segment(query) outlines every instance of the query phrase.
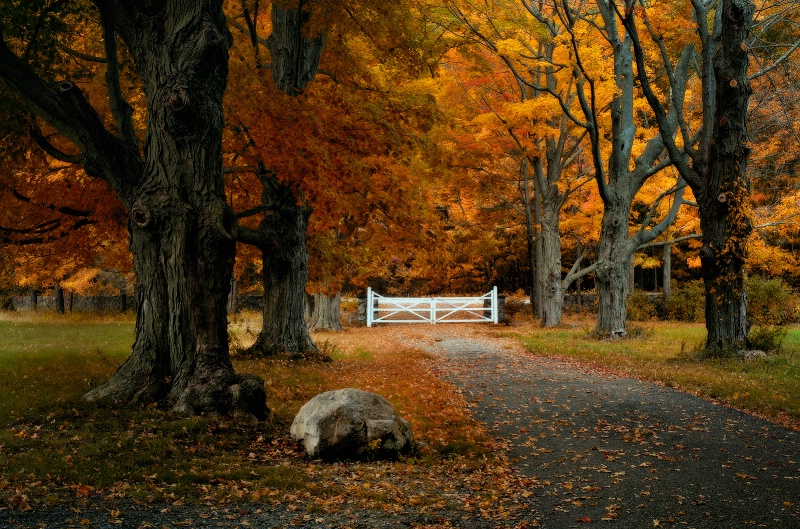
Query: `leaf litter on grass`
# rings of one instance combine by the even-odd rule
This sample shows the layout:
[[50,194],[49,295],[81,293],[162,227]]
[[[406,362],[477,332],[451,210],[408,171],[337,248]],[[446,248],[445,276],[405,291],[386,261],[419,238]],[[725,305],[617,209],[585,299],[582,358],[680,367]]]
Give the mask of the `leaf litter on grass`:
[[[535,480],[516,475],[497,445],[471,415],[468,404],[455,387],[438,376],[437,360],[408,344],[395,328],[372,328],[325,335],[336,358],[332,364],[300,363],[285,360],[235,359],[237,370],[259,374],[265,379],[273,416],[264,423],[233,422],[219,417],[183,418],[153,407],[117,410],[85,404],[76,399],[86,381],[64,381],[80,388],[75,398],[38,406],[15,415],[0,430],[0,461],[0,509],[24,509],[62,502],[101,500],[121,500],[169,505],[202,504],[209,505],[278,504],[305,512],[333,512],[365,509],[393,513],[407,512],[427,514],[445,521],[457,516],[499,521],[526,517],[528,525],[537,523],[529,502],[541,487]],[[293,416],[302,404],[321,391],[351,386],[383,394],[412,425],[418,448],[411,455],[392,461],[325,462],[310,460],[286,435]]]

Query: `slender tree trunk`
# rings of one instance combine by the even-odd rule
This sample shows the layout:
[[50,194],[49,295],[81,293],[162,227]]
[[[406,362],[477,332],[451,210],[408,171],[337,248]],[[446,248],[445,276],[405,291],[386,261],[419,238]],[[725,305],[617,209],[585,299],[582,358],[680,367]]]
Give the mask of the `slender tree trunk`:
[[60,314],[65,314],[65,305],[63,289],[60,285],[55,285],[55,311]]
[[672,244],[664,244],[662,262],[663,260],[663,273],[662,277],[663,287],[663,298],[665,302],[669,300],[671,293],[671,266]]
[[[540,227],[542,222],[542,209],[540,193],[536,192],[534,196],[534,225],[535,247],[535,261],[540,261],[544,250]],[[543,306],[543,302],[542,275],[544,272],[544,267],[536,266],[536,280],[534,283],[534,291],[532,294],[531,302],[534,308],[534,314],[536,318],[544,319]]]
[[536,297],[538,278],[538,262],[536,256],[536,237],[534,225],[534,214],[531,202],[532,197],[531,192],[531,180],[529,176],[528,159],[524,158],[521,165],[521,170],[523,182],[523,202],[525,210],[526,232],[526,236],[528,255],[528,262],[530,270],[529,278],[530,290],[531,310],[534,316],[537,316]]
[[633,253],[630,249],[628,234],[628,221],[630,210],[630,201],[617,199],[606,201],[603,215],[601,235],[598,251],[597,267],[595,271],[598,299],[598,321],[597,330],[598,334],[615,338],[628,336],[626,306],[627,286]]
[[228,307],[227,309],[229,314],[235,313],[237,309],[238,297],[238,284],[236,280],[232,278],[231,283],[230,291],[228,297]]
[[187,415],[214,412],[264,417],[267,412],[263,381],[256,376],[235,374],[229,357],[226,306],[234,260],[236,217],[226,204],[223,189],[221,139],[223,126],[222,99],[227,79],[227,52],[231,41],[220,2],[157,2],[141,8],[120,2],[108,4],[102,14],[114,23],[132,52],[142,80],[148,111],[144,172],[140,185],[130,189],[120,184],[124,200],[129,206],[129,229],[137,286],[137,320],[132,354],[111,379],[85,396],[89,401],[110,400],[128,403],[162,402]]
[[31,308],[31,310],[36,310],[38,305],[38,296],[35,287],[31,287],[29,291],[29,296]]
[[659,283],[658,284],[659,276],[658,271],[658,267],[654,267],[653,270],[653,279],[654,281],[653,292],[657,292]]
[[310,329],[316,331],[342,331],[340,316],[341,293],[338,293],[333,296],[318,293],[314,295],[314,309],[311,320],[309,324]]
[[560,325],[562,316],[564,295],[562,288],[562,270],[561,249],[559,227],[559,214],[560,206],[558,198],[558,189],[555,185],[542,199],[542,217],[541,230],[542,252],[540,262],[543,271],[541,275],[542,309],[542,327],[554,327]]

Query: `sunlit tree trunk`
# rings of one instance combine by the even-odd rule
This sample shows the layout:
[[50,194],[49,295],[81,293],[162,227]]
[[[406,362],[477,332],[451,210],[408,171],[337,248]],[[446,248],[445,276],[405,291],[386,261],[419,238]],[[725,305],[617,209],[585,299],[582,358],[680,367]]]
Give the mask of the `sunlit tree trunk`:
[[526,158],[521,161],[522,193],[523,206],[525,211],[527,253],[529,269],[529,277],[530,307],[533,315],[538,316],[537,311],[538,278],[537,241],[535,229],[534,208],[532,202],[534,201],[533,190],[533,183],[529,174],[529,160]]
[[341,313],[340,309],[341,301],[341,292],[331,296],[321,293],[314,294],[314,304],[312,316],[309,324],[309,328],[314,331],[332,331],[337,332],[343,330],[341,323]]
[[604,207],[600,240],[598,249],[597,266],[595,270],[595,280],[598,297],[598,330],[602,335],[614,338],[626,336],[628,332],[627,324],[626,303],[629,270],[632,262],[633,253],[630,248],[628,219],[630,212],[630,201],[625,197],[615,197],[604,202]]

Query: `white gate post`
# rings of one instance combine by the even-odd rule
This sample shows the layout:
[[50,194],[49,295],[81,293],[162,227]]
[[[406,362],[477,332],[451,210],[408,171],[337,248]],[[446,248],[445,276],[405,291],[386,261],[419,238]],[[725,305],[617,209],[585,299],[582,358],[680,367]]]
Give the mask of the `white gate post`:
[[436,324],[437,322],[436,309],[436,298],[432,296],[431,300],[430,309],[430,320],[431,324]]
[[373,311],[373,293],[371,287],[368,287],[367,291],[366,310],[366,321],[367,327],[372,327]]
[[494,286],[492,291],[491,302],[492,311],[491,312],[492,320],[494,324],[498,324],[498,315],[499,311],[498,302],[498,291],[496,286]]

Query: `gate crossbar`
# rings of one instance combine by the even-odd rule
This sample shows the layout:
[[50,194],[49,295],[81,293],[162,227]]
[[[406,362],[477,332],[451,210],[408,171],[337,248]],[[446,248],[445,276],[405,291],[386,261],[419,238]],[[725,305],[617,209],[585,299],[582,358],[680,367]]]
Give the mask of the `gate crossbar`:
[[369,287],[367,293],[367,327],[377,323],[427,323],[431,324],[446,323],[498,322],[498,304],[497,287],[493,287],[492,291],[481,296],[473,297],[432,297],[420,298],[398,297],[387,297],[376,293]]

